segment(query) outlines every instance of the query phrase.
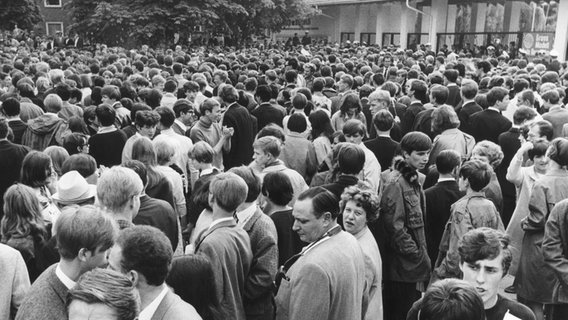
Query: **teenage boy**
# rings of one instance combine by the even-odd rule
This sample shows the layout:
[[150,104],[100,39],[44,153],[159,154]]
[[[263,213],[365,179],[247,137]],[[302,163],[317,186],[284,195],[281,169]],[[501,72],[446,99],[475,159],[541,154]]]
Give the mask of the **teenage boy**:
[[459,183],[460,191],[465,191],[466,195],[456,202],[451,209],[451,215],[446,226],[440,245],[440,250],[433,274],[433,279],[456,278],[461,278],[461,271],[459,267],[459,259],[458,244],[463,235],[469,231],[476,228],[485,227],[504,231],[504,227],[499,214],[493,203],[485,197],[483,190],[490,182],[493,170],[489,165],[479,160],[471,160],[463,164],[460,170]]
[[366,129],[364,124],[360,120],[354,119],[349,119],[342,128],[342,130],[347,142],[352,143],[360,147],[365,152],[365,159],[362,171],[359,176],[360,180],[369,184],[372,190],[378,193],[381,173],[381,166],[374,153],[365,146],[362,142],[363,139],[366,134]]
[[[460,268],[463,274],[463,280],[473,285],[482,299],[485,311],[485,320],[506,320],[510,319],[531,320],[537,319],[529,308],[515,301],[507,299],[499,294],[499,285],[502,279],[507,274],[512,258],[508,235],[500,231],[484,227],[469,231],[464,235],[459,243]],[[417,302],[408,313],[407,320],[417,320],[421,311],[421,302]]]
[[392,171],[387,172],[380,207],[381,215],[378,222],[380,236],[378,240],[384,264],[384,314],[386,319],[405,319],[408,312],[414,302],[420,298],[421,292],[425,290],[425,282],[430,278],[431,261],[428,255],[424,226],[425,201],[422,185],[425,176],[418,172],[426,166],[432,146],[432,141],[426,134],[419,132],[410,132],[401,139],[401,147],[403,158],[395,159]]

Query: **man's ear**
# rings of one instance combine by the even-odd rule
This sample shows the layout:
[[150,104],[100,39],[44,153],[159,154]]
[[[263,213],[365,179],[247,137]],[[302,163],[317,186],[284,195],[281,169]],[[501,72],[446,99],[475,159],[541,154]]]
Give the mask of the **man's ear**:
[[126,275],[132,282],[137,287],[140,280],[140,276],[138,272],[134,270],[131,270],[127,272]]
[[79,261],[84,262],[86,262],[88,258],[90,258],[92,254],[87,248],[81,248],[78,253],[77,258],[78,256]]

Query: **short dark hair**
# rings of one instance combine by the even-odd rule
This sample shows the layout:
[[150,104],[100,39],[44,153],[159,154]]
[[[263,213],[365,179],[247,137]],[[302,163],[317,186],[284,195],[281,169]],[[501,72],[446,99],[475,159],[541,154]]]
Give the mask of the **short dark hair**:
[[461,155],[456,151],[452,149],[447,149],[449,150],[444,150],[439,153],[436,158],[436,168],[440,174],[450,174],[455,168],[460,166],[461,162]]
[[490,165],[482,161],[478,160],[469,160],[462,165],[459,175],[468,181],[470,186],[473,191],[479,192],[488,185],[491,180],[493,170]]
[[541,97],[543,100],[548,102],[552,104],[558,104],[560,100],[560,96],[557,90],[548,90],[541,95]]
[[256,88],[256,96],[258,96],[259,97],[261,102],[269,102],[272,97],[272,91],[269,86],[265,85],[261,85]]
[[156,126],[160,119],[160,115],[155,111],[150,111],[144,110],[136,113],[135,124],[135,125],[140,127],[149,126]]
[[149,285],[155,286],[159,286],[163,284],[168,274],[171,264],[173,253],[170,241],[164,233],[155,227],[138,225],[121,230],[116,243],[122,250],[121,268],[125,271],[135,270],[143,275]]
[[546,140],[551,141],[553,137],[554,131],[552,124],[548,121],[544,120],[540,120],[529,125],[531,126],[529,127],[538,126],[540,136],[546,138]]
[[14,116],[18,116],[20,113],[21,108],[20,107],[20,102],[15,98],[12,97],[7,99],[2,103],[2,108],[6,116],[10,117]]
[[95,159],[90,155],[82,153],[74,154],[69,157],[69,158],[65,160],[61,168],[62,174],[69,172],[74,170],[79,172],[82,177],[86,178],[92,175],[96,172],[97,168],[97,164]]
[[97,118],[99,122],[102,126],[110,126],[114,124],[116,116],[116,111],[110,105],[104,104],[100,104],[102,105],[97,106],[95,110],[95,113]]
[[526,121],[526,120],[530,120],[534,119],[537,115],[537,113],[534,108],[529,107],[521,106],[514,112],[513,116],[513,120],[515,125],[519,125]]
[[458,250],[460,257],[460,263],[469,263],[473,264],[477,261],[489,259],[491,260],[496,258],[501,254],[503,254],[502,266],[503,266],[503,276],[507,275],[512,259],[512,253],[509,244],[510,240],[508,235],[501,231],[486,227],[482,227],[470,231],[463,235],[458,244]]
[[383,109],[378,111],[375,115],[373,119],[373,125],[380,131],[387,131],[392,129],[394,125],[394,118],[391,113],[387,110]]
[[299,201],[310,199],[312,200],[312,212],[316,218],[320,218],[324,213],[329,212],[331,215],[332,219],[336,219],[339,214],[339,200],[333,193],[322,187],[313,187],[306,190],[299,195],[298,200]]
[[294,193],[293,187],[291,183],[290,178],[284,173],[280,171],[268,172],[264,177],[262,185],[262,194],[276,204],[276,205],[283,206],[287,205],[293,199]]
[[175,117],[178,118],[180,117],[182,113],[186,113],[191,110],[193,109],[193,108],[190,102],[184,99],[179,99],[174,103],[173,110],[175,114]]
[[366,129],[365,124],[361,121],[357,119],[350,119],[345,122],[345,123],[342,129],[343,134],[346,135],[353,135],[358,134],[364,137],[366,133]]
[[258,197],[261,191],[261,179],[256,175],[252,169],[246,166],[241,166],[239,167],[232,167],[229,171],[241,177],[245,182],[247,184],[248,190],[247,196],[245,200],[247,203],[255,201]]
[[411,86],[410,91],[414,91],[414,95],[416,99],[420,100],[423,103],[427,103],[428,101],[427,91],[428,89],[426,82],[416,79],[411,82]]
[[302,133],[306,131],[307,127],[307,121],[305,116],[301,114],[297,113],[293,113],[289,118],[287,123],[287,127],[291,132]]
[[487,101],[489,106],[494,106],[497,102],[498,101],[502,101],[509,94],[508,90],[502,87],[493,87],[486,96],[487,96]]
[[447,87],[440,85],[434,85],[430,90],[435,103],[439,105],[446,103],[447,100],[449,95],[449,91]]
[[426,134],[417,131],[413,131],[408,133],[404,135],[400,142],[401,150],[406,152],[410,154],[414,151],[427,151],[432,149],[432,141]]
[[550,145],[551,144],[547,141],[539,141],[534,143],[533,144],[533,148],[531,149],[527,152],[528,156],[531,161],[536,157],[541,157],[545,155]]
[[159,107],[154,110],[160,115],[160,119],[159,121],[164,127],[169,128],[173,125],[176,118],[174,112],[171,108],[167,107]]
[[485,313],[483,301],[473,286],[465,281],[456,279],[444,279],[434,283],[429,287],[421,301],[420,316],[420,320],[485,320]]
[[459,74],[459,73],[457,70],[453,69],[447,69],[443,74],[448,80],[450,82],[454,83],[457,81]]
[[365,161],[365,153],[361,147],[357,145],[349,143],[345,143],[340,146],[338,157],[338,167],[340,172],[346,174],[359,174],[363,169]]

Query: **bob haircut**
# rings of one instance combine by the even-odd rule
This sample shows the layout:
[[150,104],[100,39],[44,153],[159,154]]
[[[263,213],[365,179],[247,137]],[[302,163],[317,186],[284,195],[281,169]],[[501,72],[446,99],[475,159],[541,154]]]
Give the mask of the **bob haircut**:
[[467,179],[472,190],[478,192],[480,191],[488,185],[491,179],[493,171],[491,167],[486,163],[482,161],[478,160],[469,160],[462,165],[459,175],[465,179]]
[[410,155],[414,151],[422,152],[423,151],[428,151],[432,149],[432,140],[425,134],[421,132],[413,131],[415,132],[410,132],[404,135],[400,142],[400,146],[401,150],[409,154]]
[[118,227],[115,220],[101,209],[92,205],[82,206],[72,206],[66,207],[58,218],[54,228],[58,251],[62,259],[71,260],[75,259],[82,248],[92,252],[100,251],[105,251],[113,246],[118,234]]
[[545,156],[547,151],[550,144],[548,141],[538,141],[533,144],[533,148],[528,151],[528,156],[530,160],[534,160],[534,158],[539,157]]
[[245,200],[246,203],[250,203],[256,201],[261,191],[261,182],[260,178],[256,175],[252,169],[246,166],[236,167],[232,168],[228,171],[237,175],[243,179],[247,185],[248,189],[247,196]]
[[352,136],[357,134],[363,137],[366,135],[366,128],[362,121],[355,119],[350,119],[345,122],[345,123],[342,129],[343,134]]
[[356,114],[360,113],[362,111],[362,107],[361,102],[359,98],[356,94],[352,94],[350,93],[345,95],[342,99],[341,103],[340,110],[342,116],[345,116],[349,110],[349,109],[356,108]]
[[316,218],[320,218],[324,214],[328,212],[331,214],[332,219],[337,219],[339,212],[339,202],[337,198],[333,193],[322,187],[313,187],[306,190],[299,195],[298,200],[301,201],[311,199],[312,201],[312,212]]
[[502,265],[503,269],[503,276],[507,275],[512,259],[512,253],[509,244],[510,241],[508,235],[503,232],[486,227],[482,227],[470,231],[463,235],[462,239],[458,243],[458,249],[460,257],[460,263],[474,263],[481,260],[492,260],[496,258],[501,254],[503,255]]
[[500,146],[492,142],[487,140],[479,141],[475,146],[472,151],[472,156],[476,155],[485,157],[488,159],[489,163],[494,170],[500,165],[504,157],[504,155]]
[[280,206],[284,206],[290,203],[293,198],[294,192],[290,179],[287,175],[280,171],[276,171],[267,173],[264,177],[261,190],[263,195],[275,204]]
[[30,235],[35,239],[45,240],[48,235],[41,211],[42,211],[40,203],[35,191],[30,187],[19,183],[11,186],[7,189],[3,197],[4,202],[3,207],[4,215],[0,223],[0,232],[3,243],[12,238],[24,238]]
[[365,153],[361,147],[357,145],[349,143],[342,143],[337,146],[338,151],[337,160],[338,167],[340,172],[344,174],[351,174],[356,175],[360,173],[364,166],[365,160]]
[[222,173],[215,176],[210,184],[209,191],[213,201],[222,209],[228,212],[234,212],[240,204],[241,205],[246,199],[248,192],[248,187],[245,181],[239,176],[230,172]]
[[50,157],[46,154],[42,152],[36,151],[30,151],[24,158],[22,165],[20,177],[20,182],[33,188],[37,188],[45,186],[48,184],[48,180],[52,175],[52,161]]
[[340,211],[343,212],[348,201],[352,201],[356,202],[358,207],[360,207],[365,211],[367,223],[373,222],[377,220],[379,216],[379,210],[380,200],[376,192],[372,192],[371,190],[359,187],[360,186],[350,186],[345,189],[341,196],[340,207]]
[[555,138],[551,143],[548,150],[548,155],[550,159],[554,161],[561,166],[565,166],[568,165],[568,140],[564,138]]
[[330,118],[325,111],[321,110],[313,111],[309,116],[309,120],[311,124],[312,130],[312,137],[315,139],[323,135],[324,136],[331,140],[330,138],[334,131],[331,122]]
[[451,129],[458,128],[460,124],[460,121],[453,107],[446,105],[442,105],[434,110],[432,114],[432,131],[440,133],[446,130]]
[[101,205],[105,207],[110,211],[113,212],[122,210],[133,196],[141,194],[144,189],[143,183],[139,176],[132,169],[116,166],[104,171],[99,178],[97,185],[97,198]]
[[80,277],[76,284],[69,292],[67,298],[67,309],[73,301],[81,301],[90,304],[102,304],[114,310],[118,320],[135,320],[140,310],[140,297],[134,283],[126,276],[116,271],[108,269],[98,268],[87,272]]
[[485,320],[485,313],[483,301],[473,286],[465,281],[456,279],[444,279],[434,283],[426,292],[422,300],[419,320]]
[[449,150],[444,150],[439,153],[436,158],[436,168],[440,174],[449,174],[457,167],[461,166],[461,155],[456,151],[452,149],[447,149]]

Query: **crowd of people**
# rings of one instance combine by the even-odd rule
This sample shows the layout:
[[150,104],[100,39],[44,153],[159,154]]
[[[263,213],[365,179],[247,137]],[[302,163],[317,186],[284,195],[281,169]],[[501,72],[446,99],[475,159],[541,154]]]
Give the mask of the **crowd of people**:
[[[342,46],[311,46],[308,42],[287,48],[195,48],[153,49],[146,46],[131,50],[100,45],[90,50],[73,47],[35,48],[14,42],[15,50],[0,52],[0,282],[0,319],[208,319],[265,320],[362,319],[535,320],[568,318],[568,114],[568,67],[553,56],[511,58],[490,49],[481,59],[464,52],[392,49],[354,44]],[[507,274],[514,276],[514,285],[505,290],[518,294],[516,301],[499,294],[500,283]]]

